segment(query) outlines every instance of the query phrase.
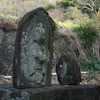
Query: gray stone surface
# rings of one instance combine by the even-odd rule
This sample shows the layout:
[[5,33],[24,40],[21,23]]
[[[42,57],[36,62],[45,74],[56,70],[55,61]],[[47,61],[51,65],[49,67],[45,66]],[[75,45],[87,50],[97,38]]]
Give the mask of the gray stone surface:
[[[14,46],[7,46],[7,45],[6,46],[0,46],[0,74],[7,75],[7,73],[9,73],[8,71],[10,70],[11,72],[10,74],[12,73],[12,67],[11,66],[12,66],[13,56],[14,56]],[[10,67],[11,67],[11,68]]]
[[70,85],[68,84],[74,85],[79,84],[81,81],[81,77],[80,68],[78,64],[76,62],[71,55],[67,54],[65,54],[61,55],[61,56],[58,60],[56,65],[56,69],[58,80],[61,85]]
[[41,7],[27,13],[22,19],[19,24],[17,36],[15,47],[14,61],[13,64],[13,86],[16,88],[27,88],[34,87],[32,88],[47,86],[47,85],[51,85],[51,70],[53,54],[53,45],[55,26],[53,20],[49,17],[48,13]]
[[2,28],[0,28],[0,44],[2,44],[2,41],[4,37],[4,32]]
[[5,32],[5,38],[3,42],[3,44],[8,45],[15,45],[16,35],[17,32],[15,31],[7,31],[9,32]]
[[6,61],[10,62],[13,58],[14,48],[13,46],[0,46],[0,58],[1,58],[5,61]]
[[75,44],[76,43],[74,43],[66,36],[60,36],[54,40],[53,47],[54,50],[53,55],[53,63],[52,67],[54,68],[56,65],[56,63],[59,57],[63,54],[67,53],[74,56],[75,57],[77,57],[77,54],[75,54],[79,51],[78,50]]
[[13,60],[14,52],[14,48],[16,36],[16,31],[5,31],[4,29],[0,28],[0,76],[1,74],[6,75],[12,75],[12,68]]
[[[69,40],[69,38],[65,36],[60,36],[59,38],[55,38],[53,45],[54,52],[53,53],[53,63],[52,68],[55,68],[57,60],[60,56],[61,55],[67,52],[68,53],[75,56],[76,58],[76,53],[78,52],[77,48],[73,42]],[[7,47],[13,48],[12,51],[10,48],[11,51],[10,56],[14,57],[13,56],[14,50],[14,46],[16,37],[16,31],[12,31],[8,30],[10,31],[5,31],[1,28],[0,34],[1,33],[2,34],[1,37],[3,40],[4,41],[0,43],[3,43],[0,45],[3,49],[5,45],[7,49]],[[12,65],[13,61],[12,59],[9,59],[9,61],[6,61],[1,58],[0,63],[0,71],[1,69],[0,74],[2,74],[6,75],[8,70],[9,70],[10,66]],[[10,53],[9,49],[6,53],[8,55],[9,55],[9,51]],[[55,72],[55,69],[52,71]],[[1,42],[1,38],[0,40]],[[6,57],[8,58],[8,56]],[[11,75],[10,73],[9,75]]]
[[14,86],[10,85],[0,85],[0,100],[100,100],[100,85],[73,85],[73,86],[71,85],[67,86],[67,87],[59,85],[54,85],[42,88],[32,89],[16,89],[12,87]]

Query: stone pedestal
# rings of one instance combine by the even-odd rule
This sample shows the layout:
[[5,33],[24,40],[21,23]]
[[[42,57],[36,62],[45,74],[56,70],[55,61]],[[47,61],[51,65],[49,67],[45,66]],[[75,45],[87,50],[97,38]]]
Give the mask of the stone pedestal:
[[100,85],[79,85],[67,86],[67,87],[60,85],[54,85],[42,88],[34,89],[16,89],[11,86],[13,85],[0,85],[0,100],[100,100]]

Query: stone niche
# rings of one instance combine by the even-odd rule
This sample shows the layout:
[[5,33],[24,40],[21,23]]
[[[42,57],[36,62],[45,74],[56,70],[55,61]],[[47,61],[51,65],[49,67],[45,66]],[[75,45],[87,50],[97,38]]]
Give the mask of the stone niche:
[[36,9],[31,11],[24,15],[24,16],[20,22],[18,28],[17,36],[16,38],[15,49],[13,65],[13,86],[16,88],[34,88],[47,86],[51,85],[51,72],[53,53],[53,48],[52,43],[53,45],[55,27],[54,23],[51,17],[49,17],[48,13],[43,9],[45,8],[40,7]]

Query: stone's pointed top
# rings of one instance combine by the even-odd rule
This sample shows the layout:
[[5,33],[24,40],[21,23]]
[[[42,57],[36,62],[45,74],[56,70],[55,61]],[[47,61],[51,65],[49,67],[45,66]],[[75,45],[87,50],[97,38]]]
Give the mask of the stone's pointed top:
[[38,13],[38,11],[42,11],[49,16],[47,11],[42,7],[38,7],[40,8],[37,8],[25,14],[23,18],[21,20],[19,24],[19,28],[24,24],[29,17],[32,17]]
[[62,54],[58,60],[57,64],[56,65],[56,69],[58,80],[61,85],[75,85],[80,83],[81,81],[80,67],[78,65],[72,56],[68,54],[63,54],[63,56]]

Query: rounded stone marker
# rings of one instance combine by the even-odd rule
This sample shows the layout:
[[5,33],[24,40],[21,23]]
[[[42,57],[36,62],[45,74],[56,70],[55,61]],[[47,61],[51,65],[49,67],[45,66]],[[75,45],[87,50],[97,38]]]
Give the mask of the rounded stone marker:
[[58,60],[58,61],[56,65],[56,71],[58,79],[58,82],[62,85],[76,85],[80,83],[81,81],[80,67],[79,66],[71,55],[67,54],[63,54],[63,56],[62,54]]

